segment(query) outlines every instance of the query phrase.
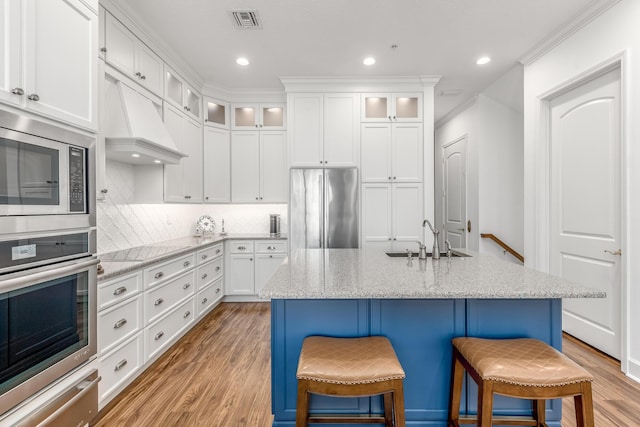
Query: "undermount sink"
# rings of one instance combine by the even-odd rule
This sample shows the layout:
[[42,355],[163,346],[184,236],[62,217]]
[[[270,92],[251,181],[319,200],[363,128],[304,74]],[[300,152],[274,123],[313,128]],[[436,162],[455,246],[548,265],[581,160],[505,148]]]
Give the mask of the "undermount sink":
[[[407,252],[405,251],[403,252],[385,252],[387,256],[392,257],[407,257]],[[456,252],[452,252],[450,257],[468,257],[471,255],[468,255]],[[440,255],[441,258],[446,258],[446,252],[441,252]],[[417,252],[412,252],[412,257],[418,257],[419,253]],[[428,251],[427,256],[428,257],[432,257],[432,253]]]

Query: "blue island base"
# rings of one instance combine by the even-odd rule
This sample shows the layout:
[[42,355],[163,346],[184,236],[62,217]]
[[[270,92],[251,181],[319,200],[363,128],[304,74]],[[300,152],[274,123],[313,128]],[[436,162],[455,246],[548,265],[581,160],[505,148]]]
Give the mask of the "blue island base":
[[[451,369],[451,339],[457,336],[496,338],[530,337],[540,339],[561,351],[561,299],[555,299],[303,299],[275,299],[271,301],[272,331],[272,411],[274,415],[273,427],[294,427],[297,389],[296,373],[298,359],[303,339],[310,334],[343,337],[382,335],[389,338],[405,371],[404,389],[407,426],[446,427]],[[383,413],[381,397],[363,398],[336,398],[313,395],[311,401],[311,412],[328,414],[353,413]],[[531,415],[531,402],[496,395],[493,413],[501,415]],[[474,414],[477,400],[477,388],[473,382],[467,380],[461,406],[461,414]],[[548,425],[560,427],[561,417],[561,400],[548,401],[546,413]]]

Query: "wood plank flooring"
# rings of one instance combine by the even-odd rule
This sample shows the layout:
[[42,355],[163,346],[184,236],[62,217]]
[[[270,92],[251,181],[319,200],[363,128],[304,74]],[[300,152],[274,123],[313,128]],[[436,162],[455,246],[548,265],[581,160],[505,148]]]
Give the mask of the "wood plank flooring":
[[[268,303],[224,303],[216,308],[123,392],[120,396],[101,412],[95,427],[162,426],[270,427],[272,422],[270,395],[270,309]],[[596,427],[623,427],[640,426],[640,385],[628,379],[620,372],[619,363],[569,336],[563,338],[563,352],[589,370],[595,377],[593,387]],[[573,399],[564,399],[562,427],[575,427]]]

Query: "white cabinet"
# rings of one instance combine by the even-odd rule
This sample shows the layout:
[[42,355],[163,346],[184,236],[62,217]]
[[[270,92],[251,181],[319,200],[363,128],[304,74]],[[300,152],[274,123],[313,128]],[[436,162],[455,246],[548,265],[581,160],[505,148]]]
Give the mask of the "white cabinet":
[[224,295],[224,284],[223,280],[224,268],[223,244],[221,243],[197,252],[197,267],[196,276],[198,293],[195,299],[195,306],[198,320],[206,314],[221,300]]
[[379,247],[386,250],[403,250],[408,248],[417,251],[417,241],[423,241],[423,188],[421,183],[404,183],[392,184],[364,183],[362,187],[362,247]]
[[312,94],[294,94],[289,97],[290,121],[290,165],[298,167],[316,167],[320,166],[337,167],[358,166],[360,132],[359,119],[359,95],[348,93],[331,93],[319,94]]
[[204,97],[203,100],[204,122],[205,126],[217,127],[223,129],[229,129],[229,114],[230,108],[228,103],[214,98]]
[[184,113],[173,106],[165,103],[164,108],[164,122],[167,129],[177,146],[178,150],[184,152],[188,157],[182,158],[179,165],[164,165],[165,197],[165,202],[187,202],[198,203],[202,202],[202,127],[199,122],[193,120]]
[[158,96],[163,96],[163,74],[164,64],[161,58],[157,55],[112,15],[106,12],[105,23],[105,61],[121,71],[126,75]]
[[184,111],[187,115],[193,119],[200,120],[201,98],[200,94],[196,91],[177,73],[167,65],[165,63],[165,70],[164,77],[165,89],[164,98],[176,107]]
[[0,0],[0,21],[2,28],[0,39],[0,55],[2,59],[0,66],[0,100],[31,112],[93,131],[97,131],[98,73],[98,15],[78,0],[52,0],[48,1],[28,0]]
[[231,139],[231,202],[278,203],[287,202],[286,135],[284,131],[233,131]]
[[228,130],[212,127],[204,127],[203,151],[203,177],[204,203],[229,203],[231,199],[231,160],[230,137]]
[[362,95],[362,122],[422,122],[422,94],[418,93],[367,93]]
[[246,103],[242,104],[232,104],[232,130],[248,130],[252,129],[267,130],[285,130],[286,114],[285,104],[281,103],[268,103],[264,104],[252,103]]
[[227,286],[225,294],[235,296],[256,296],[287,256],[287,245],[285,240],[265,240],[247,241],[235,240],[229,242],[228,251],[228,273],[225,277]]
[[362,182],[422,182],[423,168],[423,146],[422,123],[364,123],[362,127],[361,136],[362,134],[361,150],[362,154],[361,169]]

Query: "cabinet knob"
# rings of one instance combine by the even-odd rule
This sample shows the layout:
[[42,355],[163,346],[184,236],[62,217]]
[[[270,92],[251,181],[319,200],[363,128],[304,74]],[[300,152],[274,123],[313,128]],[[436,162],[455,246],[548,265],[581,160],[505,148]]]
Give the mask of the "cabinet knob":
[[11,93],[15,95],[20,95],[20,96],[24,95],[24,90],[22,88],[16,87],[11,90]]
[[221,267],[220,266],[216,266],[215,271],[219,271]]
[[397,118],[394,114],[393,119],[393,120],[397,120]]
[[191,262],[190,264],[190,261],[186,261],[183,263],[183,267],[187,267],[190,266]]
[[146,80],[146,76],[144,75],[143,74],[140,78],[140,79],[145,80]]
[[164,273],[163,272],[159,272],[155,274],[154,277],[154,278],[158,279],[164,276]]
[[106,47],[102,47],[101,49],[100,47],[100,51],[104,53],[105,53],[107,52],[107,48]]
[[268,246],[267,249],[270,250],[274,250],[277,248],[274,246]]
[[257,200],[259,200],[259,197],[254,198]]
[[202,304],[206,304],[208,301],[207,297],[206,299],[205,297],[201,302]]
[[327,164],[329,162],[325,160],[324,163],[325,164]]
[[205,200],[209,200],[209,196],[205,196]]
[[222,290],[220,288],[216,288],[216,291],[214,292],[218,293]]
[[135,75],[139,78],[141,78],[142,75],[141,72],[136,72]]
[[38,101],[40,100],[39,95],[35,94],[30,94],[27,98],[32,101]]
[[264,125],[260,124],[259,127],[262,128],[263,126]]
[[204,260],[209,256],[206,254],[202,254],[201,257],[202,260]]
[[394,237],[393,240],[394,241],[398,240]]
[[216,254],[220,253],[221,251],[222,250],[218,249],[216,250]]
[[393,178],[395,181],[396,177],[396,176],[394,176]]
[[324,161],[320,160],[320,164],[323,164],[323,162]]
[[102,194],[106,194],[108,193],[108,189],[105,188],[105,189],[100,190],[100,191]]
[[[190,288],[191,284],[189,283],[187,283],[183,285],[183,289],[185,290],[189,288]],[[206,275],[205,276],[206,278]]]
[[391,122],[392,118],[391,115],[390,117],[389,115],[388,118]]
[[269,258],[273,258],[273,255],[269,255]]
[[253,258],[249,258],[250,261],[253,261]]
[[162,304],[164,301],[164,299],[160,298],[159,298],[154,301],[154,306],[158,306]]
[[202,280],[203,278],[203,280],[207,278],[208,275],[206,273],[202,275],[201,278]]

